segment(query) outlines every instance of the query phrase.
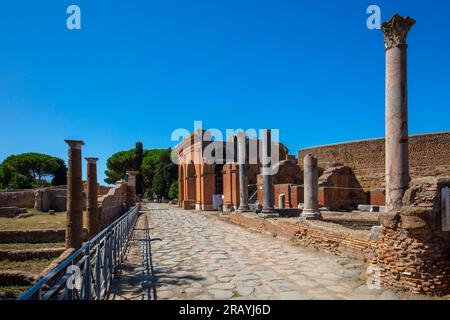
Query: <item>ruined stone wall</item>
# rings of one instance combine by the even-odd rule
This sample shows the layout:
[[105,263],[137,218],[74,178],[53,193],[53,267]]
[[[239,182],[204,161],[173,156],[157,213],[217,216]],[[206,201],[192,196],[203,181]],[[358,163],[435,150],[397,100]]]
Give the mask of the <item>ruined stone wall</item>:
[[99,206],[100,226],[104,227],[116,220],[126,209],[127,184],[124,181],[117,182],[115,187],[111,188],[105,196],[99,197]]
[[[326,168],[335,162],[352,168],[359,181],[365,190],[373,189],[377,190],[384,185],[385,169],[385,138],[376,139],[364,140],[316,147],[304,149],[298,151],[299,164],[303,164],[303,157],[308,153],[312,153],[318,160],[319,167]],[[450,132],[415,135],[410,136],[409,140],[410,162],[410,174],[412,178],[428,176],[450,175]]]
[[97,187],[98,193],[98,195],[99,197],[108,194],[108,192],[114,187],[107,186],[103,186],[99,184],[98,185],[98,189]]
[[[50,210],[54,210],[57,212],[66,211],[67,195],[67,186],[63,185],[65,186],[60,186],[37,189],[34,194],[35,198],[35,203],[34,207],[36,210],[46,212]],[[82,193],[83,199],[83,210],[86,210],[86,193],[84,192]]]
[[19,190],[0,192],[0,207],[10,207],[29,208],[33,208],[35,200],[34,195],[34,189],[26,189],[24,190]]
[[327,207],[333,210],[338,209],[356,209],[359,204],[367,204],[369,200],[368,194],[365,192],[350,168],[343,166],[331,166],[319,177],[319,204],[325,207]]
[[443,232],[441,226],[442,212],[440,194],[441,196],[441,188],[450,186],[450,177],[444,178],[429,177],[413,180],[403,199],[403,206],[398,215],[384,214],[380,220],[382,224],[379,234],[379,239],[375,247],[375,254],[369,261],[379,273],[381,284],[409,290],[416,293],[437,294],[448,294],[450,290],[450,232]]

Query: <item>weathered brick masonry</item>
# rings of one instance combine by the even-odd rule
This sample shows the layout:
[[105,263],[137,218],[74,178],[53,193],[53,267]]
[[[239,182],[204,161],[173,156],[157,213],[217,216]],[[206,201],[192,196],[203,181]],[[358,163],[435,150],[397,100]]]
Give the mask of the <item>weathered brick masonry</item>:
[[381,219],[382,224],[378,241],[375,247],[374,255],[369,262],[380,270],[381,284],[401,288],[405,288],[413,292],[420,293],[445,294],[450,291],[450,232],[441,232],[441,216],[442,212],[440,194],[440,188],[450,186],[450,178],[423,178],[412,181],[403,199],[403,206],[399,214],[385,214]]
[[255,231],[289,240],[293,240],[303,245],[312,246],[323,252],[352,257],[359,259],[367,258],[370,254],[373,243],[370,239],[370,232],[361,230],[352,230],[336,224],[320,221],[312,221],[296,222],[295,220],[286,218],[272,219],[263,219],[254,214],[240,213],[232,213],[229,218],[230,222],[250,229]]
[[[385,138],[380,138],[328,145],[309,148],[299,150],[298,154],[299,164],[302,165],[303,158],[307,153],[311,153],[318,159],[319,167],[326,168],[335,162],[352,168],[359,182],[366,191],[370,189],[379,189],[384,185],[385,173]],[[443,175],[450,175],[450,131],[445,132],[415,135],[409,136],[410,166],[410,174],[412,178]]]

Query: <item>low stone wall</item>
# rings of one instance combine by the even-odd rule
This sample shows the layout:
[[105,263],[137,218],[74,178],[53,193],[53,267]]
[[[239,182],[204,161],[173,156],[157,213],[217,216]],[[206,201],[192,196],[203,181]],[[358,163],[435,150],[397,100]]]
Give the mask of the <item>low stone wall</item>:
[[0,192],[0,207],[12,207],[29,208],[33,208],[35,202],[34,193],[34,189],[27,189],[23,190],[19,190]]
[[17,207],[0,207],[0,217],[4,217],[11,218],[16,217],[21,211],[21,209]]
[[294,241],[307,246],[311,246],[323,252],[360,259],[366,259],[370,254],[373,243],[370,238],[370,232],[362,230],[352,230],[339,225],[334,224],[321,221],[306,221],[298,222],[292,219],[263,219],[254,214],[242,213],[237,212],[230,214],[229,219],[230,222],[250,229],[259,232],[282,238],[283,239]]
[[[48,243],[65,242],[65,229],[42,229],[38,230],[0,230],[0,243]],[[83,228],[83,233],[84,239],[87,239],[87,230]]]
[[6,250],[4,249],[0,249],[0,260],[21,261],[31,260],[36,259],[50,259],[55,258],[61,255],[65,250],[65,248],[42,248],[38,249],[10,249]]
[[22,271],[19,271],[7,270],[5,271],[0,271],[0,286],[8,286],[27,285],[31,285],[35,282],[37,277],[34,274]]

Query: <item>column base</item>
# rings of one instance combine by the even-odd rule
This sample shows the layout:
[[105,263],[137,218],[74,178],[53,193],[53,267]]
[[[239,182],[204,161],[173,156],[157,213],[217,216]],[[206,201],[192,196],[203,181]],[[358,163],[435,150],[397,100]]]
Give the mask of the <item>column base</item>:
[[201,206],[201,210],[204,211],[213,211],[213,205],[211,204],[202,204]]
[[321,211],[310,209],[304,209],[302,213],[300,215],[300,219],[313,220],[318,220],[322,219],[320,212]]
[[251,210],[249,206],[247,205],[245,206],[239,206],[237,210],[237,212],[250,212]]
[[259,214],[258,212],[258,216],[262,217],[263,218],[274,218],[279,217],[279,213],[278,213],[272,208],[263,208]]

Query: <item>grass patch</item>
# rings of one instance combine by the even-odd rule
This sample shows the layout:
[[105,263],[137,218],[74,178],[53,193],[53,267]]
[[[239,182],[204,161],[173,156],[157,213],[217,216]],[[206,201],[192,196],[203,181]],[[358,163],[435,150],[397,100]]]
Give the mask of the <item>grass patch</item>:
[[54,259],[34,259],[36,260],[16,261],[4,260],[0,260],[0,270],[7,270],[24,271],[29,272],[34,274],[38,274],[44,270],[53,260]]
[[0,230],[25,230],[48,229],[58,229],[65,228],[66,212],[61,212],[54,214],[56,215],[51,215],[45,212],[40,212],[31,208],[27,212],[35,214],[27,217],[19,218],[10,218],[0,217]]
[[0,286],[0,300],[14,300],[16,299],[24,292],[30,287],[28,286],[3,286],[5,287]]
[[0,243],[0,249],[8,250],[12,249],[16,250],[21,249],[33,249],[54,248],[64,248],[66,243],[62,242],[57,242],[55,243]]

